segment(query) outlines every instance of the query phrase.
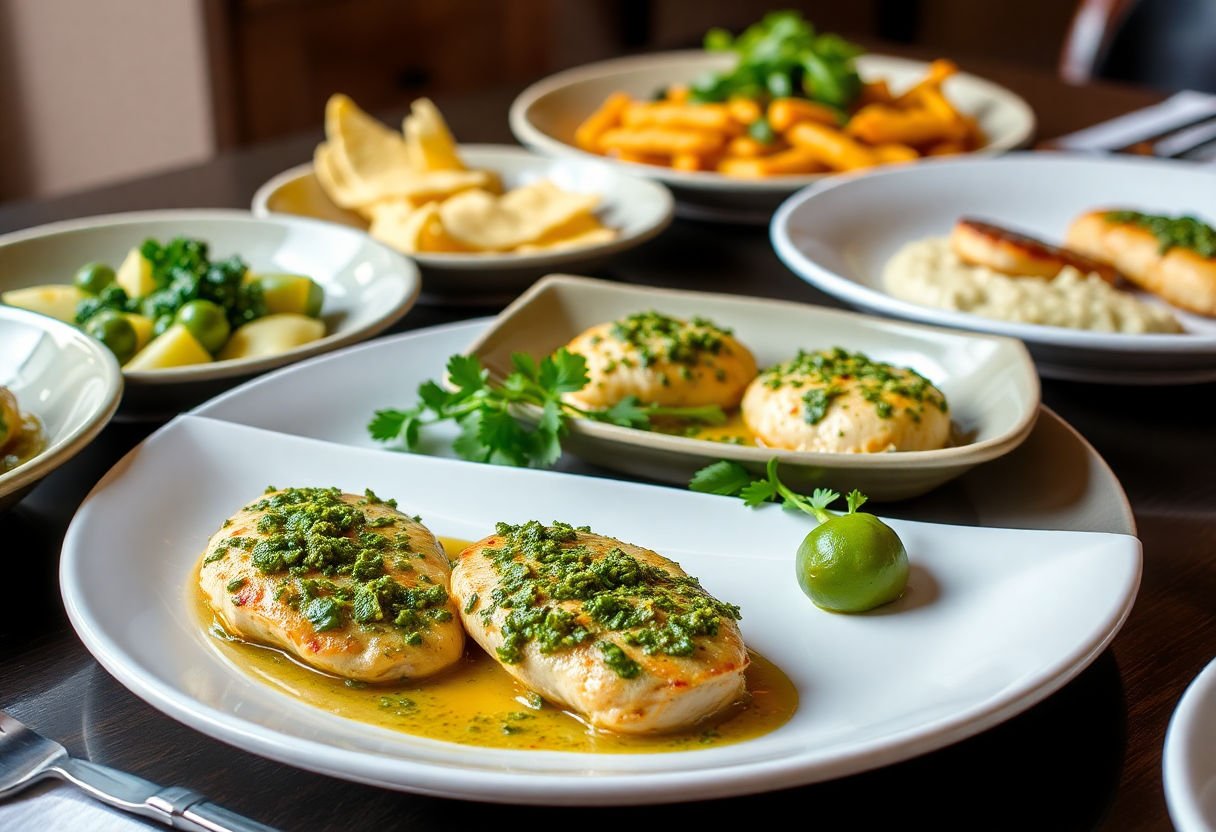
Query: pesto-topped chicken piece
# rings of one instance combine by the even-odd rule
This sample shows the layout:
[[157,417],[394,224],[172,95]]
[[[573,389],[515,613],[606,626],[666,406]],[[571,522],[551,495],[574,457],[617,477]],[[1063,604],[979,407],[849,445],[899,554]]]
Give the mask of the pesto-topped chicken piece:
[[926,378],[915,371],[874,360],[861,353],[837,347],[813,352],[800,351],[795,358],[765,370],[751,383],[741,402],[744,422],[763,446],[789,450],[837,453],[866,453],[941,449],[950,438],[950,421],[945,395]]
[[630,315],[619,320],[594,326],[574,338],[567,346],[570,352],[582,354],[587,360],[588,384],[579,391],[567,394],[567,399],[576,406],[607,409],[630,395],[645,403],[676,407],[716,405],[726,410],[737,406],[747,385],[756,374],[756,364],[751,352],[735,338],[731,331],[698,316],[685,321],[652,310]]
[[466,548],[459,556],[452,575],[452,588],[469,634],[513,676],[548,700],[581,713],[596,727],[634,735],[685,729],[735,701],[744,693],[744,675],[749,659],[736,621],[741,617],[737,607],[714,598],[674,562],[650,550],[557,522],[547,526],[532,520],[521,525],[497,524],[496,533]]
[[210,540],[200,566],[199,582],[211,607],[231,635],[285,649],[316,669],[354,680],[378,682],[425,676],[448,667],[461,657],[465,637],[448,591],[450,566],[440,543],[421,522],[398,511],[394,500],[382,500],[369,490],[362,497],[332,488],[271,489],[228,519]]

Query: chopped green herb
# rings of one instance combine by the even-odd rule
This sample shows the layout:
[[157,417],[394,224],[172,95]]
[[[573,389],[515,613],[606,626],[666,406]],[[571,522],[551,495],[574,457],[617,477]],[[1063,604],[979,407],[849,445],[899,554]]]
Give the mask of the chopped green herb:
[[[448,391],[435,381],[424,382],[418,389],[418,404],[407,410],[384,409],[376,412],[367,429],[375,441],[400,444],[408,452],[418,449],[423,428],[445,421],[454,421],[461,431],[451,446],[461,457],[475,461],[526,467],[548,467],[558,459],[570,416],[629,427],[648,428],[652,417],[661,416],[719,424],[726,419],[719,407],[678,408],[641,404],[632,396],[605,410],[586,410],[563,400],[564,394],[583,389],[588,382],[585,357],[562,349],[538,362],[528,355],[516,352],[512,357],[515,370],[500,384],[491,384],[488,373],[475,356],[458,355],[450,357],[446,371],[455,391]],[[517,416],[519,405],[532,405],[541,409],[535,425]]]

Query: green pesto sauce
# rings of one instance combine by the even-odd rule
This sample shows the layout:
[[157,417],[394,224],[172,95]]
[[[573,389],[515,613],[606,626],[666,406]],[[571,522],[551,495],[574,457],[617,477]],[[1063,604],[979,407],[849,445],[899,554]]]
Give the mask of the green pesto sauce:
[[[204,565],[224,558],[231,547],[249,551],[252,565],[263,574],[284,576],[274,597],[300,611],[319,633],[354,625],[392,624],[405,630],[405,643],[419,645],[431,623],[451,620],[451,613],[444,608],[449,595],[440,585],[407,587],[386,573],[386,561],[399,571],[413,571],[409,558],[422,558],[426,555],[414,552],[407,531],[395,531],[400,520],[391,516],[367,517],[362,506],[382,505],[395,509],[396,501],[381,499],[369,490],[356,505],[345,503],[338,488],[290,488],[269,494],[246,507],[246,511],[261,512],[256,528],[264,539],[230,536],[204,558]],[[229,591],[240,588],[236,579],[228,585]]]
[[811,352],[801,350],[795,358],[766,370],[761,375],[762,383],[774,390],[787,385],[797,388],[810,386],[803,396],[803,419],[810,424],[817,424],[826,416],[833,400],[846,392],[846,385],[855,385],[860,396],[872,405],[881,418],[890,418],[894,415],[897,401],[908,400],[904,410],[918,422],[925,406],[930,405],[945,413],[949,409],[945,397],[930,381],[914,370],[876,361],[861,353],[835,347],[831,349]]
[[1167,216],[1146,214],[1133,211],[1111,211],[1104,216],[1109,222],[1134,224],[1150,232],[1158,241],[1160,253],[1164,254],[1174,247],[1190,250],[1205,258],[1216,258],[1216,229],[1194,217],[1184,216],[1175,218]]
[[[591,530],[558,522],[548,526],[532,520],[521,525],[497,524],[496,534],[504,539],[501,547],[484,549],[483,555],[491,561],[499,579],[487,604],[479,613],[487,624],[498,609],[508,610],[501,628],[504,641],[497,655],[507,665],[521,661],[523,648],[532,642],[546,655],[593,641],[607,666],[623,678],[635,678],[643,669],[629,657],[616,641],[641,648],[648,655],[690,656],[696,650],[696,637],[717,635],[721,620],[740,620],[739,607],[713,599],[693,577],[675,575],[661,568],[641,562],[617,546],[598,556],[578,541],[578,533]],[[578,601],[574,610],[556,603]]]
[[644,365],[649,366],[658,360],[687,365],[696,365],[704,355],[717,355],[724,347],[724,339],[732,334],[731,330],[720,327],[705,318],[695,317],[688,321],[677,319],[652,310],[630,315],[613,323],[611,333],[613,337],[636,348]]

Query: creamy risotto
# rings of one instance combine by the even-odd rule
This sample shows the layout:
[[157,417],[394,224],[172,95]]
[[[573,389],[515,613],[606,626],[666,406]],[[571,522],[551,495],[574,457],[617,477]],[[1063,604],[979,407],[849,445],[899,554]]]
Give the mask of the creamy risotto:
[[1008,276],[984,267],[966,264],[955,254],[946,238],[930,238],[905,245],[886,265],[883,276],[885,288],[893,296],[913,303],[1011,321],[1097,331],[1130,333],[1181,332],[1183,328],[1169,311],[1114,288],[1096,276],[1083,274],[1075,268],[1066,267],[1053,279]]

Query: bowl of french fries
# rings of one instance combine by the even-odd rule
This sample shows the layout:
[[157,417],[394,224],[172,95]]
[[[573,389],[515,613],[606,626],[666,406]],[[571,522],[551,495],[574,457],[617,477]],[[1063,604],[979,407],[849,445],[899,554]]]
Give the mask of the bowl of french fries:
[[662,181],[675,192],[678,214],[701,218],[766,222],[777,205],[789,194],[824,177],[952,154],[1002,152],[1027,144],[1034,132],[1034,115],[1024,100],[998,85],[963,72],[951,61],[922,62],[866,53],[836,35],[819,33],[795,12],[776,12],[736,37],[717,29],[706,35],[706,49],[617,58],[561,72],[531,85],[514,101],[510,113],[511,130],[524,145],[555,158],[602,158],[628,172]]
[[398,131],[364,112],[347,95],[333,95],[326,106],[326,140],[317,147],[312,162],[290,169],[268,181],[254,194],[253,213],[302,215],[358,228],[417,261],[423,275],[422,301],[488,303],[512,297],[538,277],[556,269],[589,268],[660,233],[671,222],[674,200],[664,185],[624,173],[603,160],[553,159],[516,146],[457,144],[437,108],[427,99],[416,100]]

